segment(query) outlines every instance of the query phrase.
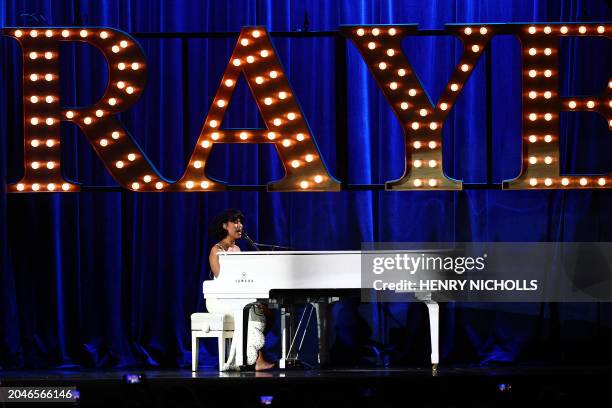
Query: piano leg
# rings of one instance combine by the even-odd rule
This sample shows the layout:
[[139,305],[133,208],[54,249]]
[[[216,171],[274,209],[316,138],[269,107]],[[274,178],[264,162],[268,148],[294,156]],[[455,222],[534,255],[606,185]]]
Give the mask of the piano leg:
[[430,329],[431,351],[431,356],[432,370],[434,375],[437,374],[437,369],[439,362],[439,304],[431,299],[431,291],[426,293],[417,293],[415,297],[427,305],[428,310]]
[[318,361],[320,365],[326,365],[329,361],[329,356],[327,335],[328,331],[328,317],[329,303],[326,299],[313,303],[313,305],[315,308],[317,320],[318,337],[319,345]]
[[291,338],[291,319],[293,311],[291,307],[283,307],[280,309],[281,327],[281,358],[279,361],[279,368],[283,369],[287,368],[287,361]]

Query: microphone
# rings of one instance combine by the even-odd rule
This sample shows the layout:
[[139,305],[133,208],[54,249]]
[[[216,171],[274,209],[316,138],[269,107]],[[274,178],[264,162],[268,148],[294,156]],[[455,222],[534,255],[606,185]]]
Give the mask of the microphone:
[[246,231],[243,230],[242,232],[242,236],[248,243],[251,247],[253,247],[256,251],[260,251],[259,247],[255,244],[255,242],[250,238],[246,232]]

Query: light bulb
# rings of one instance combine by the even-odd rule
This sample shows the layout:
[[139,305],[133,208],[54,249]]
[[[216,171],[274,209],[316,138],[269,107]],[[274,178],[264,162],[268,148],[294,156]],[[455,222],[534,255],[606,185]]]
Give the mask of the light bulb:
[[434,141],[430,141],[428,145],[429,148],[431,149],[435,149],[437,147],[437,143]]
[[587,30],[585,26],[580,26],[578,31],[579,31],[580,34],[584,34],[588,31]]
[[128,45],[127,41],[123,40],[119,42],[121,43],[119,44],[121,48],[126,48]]
[[186,186],[188,189],[192,189],[194,186],[194,182],[192,181],[188,181],[186,182]]
[[410,105],[406,102],[402,102],[400,105],[401,109],[403,110],[407,110],[409,106]]
[[467,72],[469,69],[469,65],[467,64],[462,64],[461,69],[463,72]]
[[143,177],[143,181],[146,183],[152,182],[151,181],[151,177],[150,175],[146,175]]
[[123,81],[119,81],[117,82],[117,86],[119,89],[123,89],[125,86],[125,82]]
[[550,156],[546,156],[544,159],[545,164],[550,165],[553,161],[552,157]]
[[44,56],[46,60],[47,59],[48,60],[52,59],[53,56],[52,52],[45,52]]
[[53,96],[49,95],[47,95],[45,99],[46,103],[52,103],[54,99]]
[[479,29],[481,35],[486,35],[488,31],[486,27],[481,27],[480,30]]
[[213,132],[211,135],[211,139],[214,140],[218,140],[220,136],[221,135],[217,132]]
[[194,168],[199,169],[202,167],[202,162],[198,160],[196,160],[193,164]]
[[53,169],[55,166],[53,162],[49,161],[48,163],[47,161],[46,167],[49,169]]
[[587,103],[587,106],[589,109],[593,109],[595,106],[595,102],[593,100],[589,100]]
[[408,93],[409,95],[414,97],[417,93],[418,92],[414,89],[409,89]]
[[103,111],[101,110],[96,110],[95,115],[98,117],[102,117],[103,115]]
[[314,178],[315,183],[321,183],[323,181],[323,177],[320,175],[316,175]]
[[552,52],[551,48],[546,48],[544,49],[544,53],[546,56],[550,56],[552,53]]
[[398,71],[398,75],[401,77],[405,76],[406,74],[406,73],[405,69],[399,69]]
[[413,166],[417,168],[420,168],[422,165],[422,161],[417,159],[413,161]]
[[82,30],[80,31],[80,35],[82,38],[86,38],[88,36],[88,32],[86,30]]
[[33,140],[32,140],[30,144],[31,144],[31,146],[36,148],[37,147],[38,147],[40,143],[39,140],[35,139]]
[[61,35],[63,36],[61,37],[67,38],[69,35],[69,31],[67,30],[62,30]]
[[132,70],[138,70],[140,68],[140,64],[136,62],[132,63],[131,66]]
[[464,29],[464,33],[467,35],[471,35],[472,31],[473,30],[469,27],[467,27]]
[[264,104],[267,105],[271,105],[273,103],[272,98],[268,97],[267,96],[264,100]]
[[254,62],[255,60],[253,56],[249,55],[246,59],[247,63],[249,63],[249,64]]
[[544,184],[547,186],[551,186],[553,182],[551,178],[547,178],[544,180]]
[[255,38],[259,38],[261,34],[260,31],[256,30],[255,29],[252,33],[252,36]]
[[54,124],[54,119],[50,117],[46,119],[46,124],[50,126]]
[[209,186],[209,182],[205,181],[202,181],[200,184],[201,188],[203,189],[207,189]]
[[218,126],[218,124],[217,120],[212,120],[209,122],[209,126],[213,128],[214,128]]
[[38,36],[38,32],[37,30],[33,30],[30,32],[30,36],[33,38],[36,38]]
[[92,118],[90,117],[85,117],[84,119],[84,123],[88,125],[90,125],[92,122]]
[[435,179],[429,179],[428,184],[430,185],[428,186],[435,187],[437,184],[437,180]]
[[294,120],[296,118],[296,114],[292,112],[291,112],[287,114],[287,118],[290,120]]
[[420,187],[422,185],[422,181],[419,179],[415,179],[413,183],[415,187]]
[[301,181],[300,183],[300,187],[303,189],[307,189],[309,187],[309,183],[306,181]]
[[283,100],[286,99],[287,95],[287,93],[283,91],[279,92],[278,95],[279,99]]
[[204,149],[205,147],[205,149],[210,147],[210,142],[207,140],[206,140],[201,143],[201,145]]
[[545,135],[544,140],[546,143],[550,143],[552,140],[552,136],[550,135]]
[[431,130],[436,130],[438,126],[436,122],[431,122],[429,126]]
[[365,30],[362,28],[358,28],[356,32],[358,36],[363,36],[365,34]]
[[567,178],[562,178],[561,183],[564,187],[565,186],[569,185],[569,179]]
[[103,39],[107,39],[108,37],[108,32],[104,31],[100,32],[100,37]]
[[158,182],[155,184],[155,188],[158,190],[161,190],[163,188],[163,184],[162,182]]
[[113,131],[111,135],[111,137],[115,140],[117,140],[120,136],[119,132],[115,131]]
[[372,31],[372,33],[374,36],[378,36],[380,34],[380,30],[378,28],[374,28]]
[[397,82],[391,82],[389,86],[390,86],[390,89],[395,90],[396,90],[398,86]]
[[38,102],[38,97],[36,96],[31,96],[30,101],[30,102],[35,104],[36,103]]
[[560,29],[560,32],[563,34],[567,34],[568,32],[568,28],[566,26],[562,26]]
[[452,83],[450,87],[451,91],[456,92],[459,88],[459,87],[456,83]]
[[140,186],[138,182],[133,182],[131,185],[132,189],[134,190],[138,190]]
[[223,100],[221,99],[217,101],[217,106],[221,108],[225,106],[226,104],[227,103]]
[[473,45],[471,49],[473,50],[471,51],[475,53],[479,52],[480,48],[478,45]]
[[418,130],[420,125],[419,124],[418,122],[413,122],[411,125],[412,129],[414,130]]
[[133,153],[129,153],[127,157],[129,161],[134,161],[136,159],[136,155]]
[[576,108],[576,104],[577,105],[575,101],[574,102],[573,100],[568,103],[569,108],[573,109]]
[[369,48],[367,49],[374,50],[376,48],[376,44],[373,42],[369,42],[367,46]]
[[547,77],[551,77],[552,75],[552,71],[550,70],[545,70],[544,72],[544,76]]
[[535,99],[537,97],[537,93],[534,91],[530,91],[529,94],[529,98],[531,99]]
[[38,169],[40,167],[40,163],[35,161],[31,163],[32,170],[33,169]]
[[434,160],[430,160],[428,163],[430,168],[434,168],[437,164],[438,163]]
[[232,62],[234,66],[240,66],[241,64],[241,63],[240,59],[237,58],[232,61]]
[[267,50],[264,50],[260,51],[260,55],[263,59],[264,58],[268,57],[269,53]]
[[537,76],[537,71],[535,70],[530,70],[528,73],[529,77],[533,78]]
[[597,181],[600,186],[604,186],[606,183],[606,179],[604,178],[599,178],[598,181]]
[[420,109],[419,114],[421,114],[419,115],[423,117],[427,116],[428,113],[426,109]]
[[384,62],[380,62],[378,66],[380,70],[385,70],[387,68],[387,64]]
[[537,141],[537,137],[534,135],[530,135],[528,139],[530,143],[536,143]]
[[109,98],[108,100],[108,104],[112,106],[116,105],[117,100],[115,99],[117,98]]
[[106,139],[101,139],[99,142],[99,144],[103,147],[109,146],[108,145],[108,140]]
[[50,191],[54,191],[56,187],[54,183],[50,183],[47,185],[47,189]]
[[605,27],[603,26],[599,26],[597,27],[597,31],[599,34],[603,34],[605,31]]
[[116,45],[113,45],[111,49],[113,53],[118,53],[120,51],[120,47]]
[[552,31],[551,27],[549,26],[545,26],[543,30],[545,34],[550,34]]
[[240,42],[241,45],[244,46],[248,46],[249,42],[249,40],[245,38],[243,38]]
[[54,146],[55,145],[55,141],[52,139],[48,139],[46,142],[46,146],[50,148]]
[[122,161],[117,161],[115,164],[116,167],[119,168],[123,168],[124,166],[124,162]]
[[387,51],[387,55],[391,57],[394,56],[395,52],[393,49],[388,49]]
[[579,183],[582,186],[586,186],[588,184],[588,180],[587,179],[583,177],[584,178],[580,178]]
[[273,79],[277,78],[278,74],[276,71],[270,71],[269,73],[269,77]]
[[534,56],[538,53],[537,52],[536,48],[530,48],[528,52],[530,54],[528,55]]
[[258,84],[262,84],[264,82],[264,78],[261,76],[257,76],[255,80],[256,83]]
[[276,138],[276,134],[273,132],[269,132],[268,131],[267,136],[269,140],[274,140]]
[[447,103],[442,103],[440,104],[440,108],[442,111],[446,111],[448,107]]
[[532,26],[531,25],[528,29],[528,32],[531,34],[535,34],[536,32],[536,27]]
[[131,94],[134,92],[134,88],[132,86],[128,86],[126,89],[126,93]]
[[234,83],[234,81],[230,79],[226,79],[228,80],[225,80],[225,86],[227,87],[231,87]]
[[537,163],[537,158],[535,156],[531,156],[530,158],[529,156],[529,163],[533,165]]
[[296,136],[296,139],[301,142],[301,140],[302,142],[305,138],[304,134],[300,133],[299,132]]
[[552,95],[553,94],[549,91],[545,91],[547,92],[544,92],[544,98],[546,99],[550,99]]
[[311,154],[307,154],[305,157],[306,162],[312,162],[314,160],[314,156]]
[[68,191],[70,189],[70,185],[67,183],[63,183],[61,188],[62,188],[63,191]]
[[241,140],[246,140],[248,138],[248,134],[245,132],[240,132],[239,136]]
[[420,141],[416,141],[413,143],[413,147],[416,149],[420,149],[421,147],[422,146]]
[[17,183],[17,190],[19,191],[23,191],[25,189],[25,185],[23,183],[19,183],[18,185]]
[[532,178],[529,180],[529,184],[532,186],[536,186],[538,183],[537,179],[536,178]]
[[294,168],[298,168],[300,164],[298,160],[294,160],[291,162],[291,166]]
[[40,185],[38,183],[34,183],[32,186],[32,190],[34,191],[38,191],[40,189]]
[[53,79],[53,75],[51,73],[47,73],[46,75],[45,73],[45,77],[44,75],[45,80],[49,82],[50,81]]
[[38,75],[36,74],[31,74],[30,76],[30,80],[33,82],[37,81],[38,77]]
[[273,124],[276,126],[280,126],[282,122],[280,118],[276,118],[273,120]]
[[291,141],[287,139],[285,139],[282,141],[282,145],[285,147],[289,147],[291,145]]
[[35,60],[37,57],[37,53],[35,52],[30,52],[29,54],[29,58],[33,60]]

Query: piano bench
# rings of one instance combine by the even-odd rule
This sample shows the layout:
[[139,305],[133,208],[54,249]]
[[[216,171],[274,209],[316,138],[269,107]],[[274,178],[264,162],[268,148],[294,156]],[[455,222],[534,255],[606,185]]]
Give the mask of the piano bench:
[[219,364],[219,371],[224,371],[228,368],[225,360],[226,350],[226,339],[232,339],[234,332],[234,324],[232,316],[218,313],[193,313],[191,317],[192,353],[192,371],[197,371],[198,365],[199,343],[200,338],[218,338]]

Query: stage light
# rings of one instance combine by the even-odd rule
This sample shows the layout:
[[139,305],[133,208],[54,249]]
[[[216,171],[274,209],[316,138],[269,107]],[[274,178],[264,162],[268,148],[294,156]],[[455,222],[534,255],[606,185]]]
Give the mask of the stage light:
[[44,53],[44,55],[45,59],[49,60],[53,58],[53,53],[48,51]]
[[360,28],[356,31],[356,32],[358,36],[363,36],[365,33],[364,29]]
[[63,191],[69,191],[70,189],[70,185],[67,183],[63,183],[61,187]]
[[420,187],[422,185],[422,181],[419,179],[415,179],[413,182],[414,186],[416,187]]
[[398,86],[397,82],[391,82],[389,86],[391,88],[389,89],[396,90]]
[[217,106],[221,108],[225,106],[225,104],[226,104],[224,100],[221,99],[217,101]]
[[440,104],[440,108],[442,111],[446,111],[448,107],[447,103],[442,103]]
[[384,62],[380,62],[378,66],[380,70],[385,70],[387,68],[387,64]]
[[143,181],[146,183],[150,183],[152,179],[150,175],[146,175],[143,177]]
[[269,77],[273,79],[277,78],[278,74],[275,70],[269,72]]
[[368,45],[367,45],[370,50],[374,50],[376,48],[376,44],[373,42],[369,42]]
[[108,32],[104,31],[100,32],[100,37],[103,39],[107,39],[109,37]]
[[410,105],[406,102],[402,102],[400,105],[401,109],[403,110],[407,110],[409,106]]
[[111,137],[115,140],[117,140],[120,136],[119,132],[115,131],[113,133],[112,131]]
[[304,134],[300,133],[299,132],[296,136],[296,139],[301,142],[301,140],[302,142],[305,138]]
[[405,76],[406,74],[406,73],[405,69],[399,69],[398,71],[398,75],[401,77]]
[[422,146],[421,142],[420,141],[416,141],[413,143],[413,147],[416,149],[420,149]]
[[372,31],[372,33],[374,36],[378,36],[380,34],[380,30],[378,28],[374,28]]
[[429,179],[428,183],[430,187],[435,187],[437,184],[438,183],[436,179]]
[[287,97],[287,93],[283,91],[282,91],[278,93],[278,98],[282,100],[286,99]]
[[109,146],[108,145],[108,140],[106,139],[101,139],[99,142],[99,144],[103,147]]
[[427,116],[428,113],[426,109],[420,109],[419,114],[421,114],[419,115],[423,117]]
[[408,94],[413,97],[416,96],[417,92],[415,89],[409,89]]
[[580,178],[579,183],[582,186],[586,186],[588,184],[588,180],[587,179],[583,177],[584,178]]
[[414,160],[413,162],[413,166],[417,168],[420,168],[422,165],[422,161],[420,160]]
[[311,162],[315,159],[314,158],[312,154],[307,154],[305,157],[305,161],[310,163]]
[[31,96],[30,101],[30,102],[35,104],[36,103],[38,102],[38,97],[36,96]]
[[435,141],[431,141],[428,143],[428,147],[431,149],[435,149],[437,147],[437,143]]
[[228,80],[225,80],[225,86],[227,87],[231,87],[234,83],[234,81],[230,79],[226,79]]
[[33,30],[30,32],[30,36],[33,38],[36,38],[38,36],[38,32],[37,30]]
[[248,55],[246,59],[247,63],[249,63],[250,64],[254,62],[255,60],[253,56],[249,55],[249,57]]
[[418,130],[420,126],[418,122],[412,122],[411,126],[413,130]]

